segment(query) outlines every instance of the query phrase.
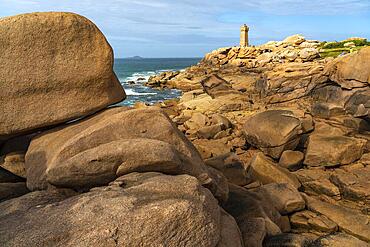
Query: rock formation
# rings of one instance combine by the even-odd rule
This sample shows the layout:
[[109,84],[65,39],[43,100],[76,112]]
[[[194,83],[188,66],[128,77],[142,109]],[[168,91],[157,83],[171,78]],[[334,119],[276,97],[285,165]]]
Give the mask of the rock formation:
[[[219,49],[206,55],[202,62],[181,72],[171,72],[152,78],[148,85],[159,87],[174,87],[185,91],[180,100],[159,103],[154,107],[139,104],[135,107],[110,107],[124,98],[125,94],[112,70],[113,54],[109,44],[94,24],[82,17],[69,13],[36,13],[0,19],[1,62],[0,110],[0,246],[202,246],[206,247],[315,246],[369,246],[370,176],[370,129],[369,125],[370,91],[370,48],[334,59],[320,58],[319,41],[310,41],[298,34],[279,42],[272,42],[256,47],[231,47]],[[11,37],[14,43],[4,42]]]
[[[208,54],[199,64],[189,68],[169,80],[160,82],[160,87],[174,87],[186,91],[176,105],[163,103],[161,107],[171,113],[170,117],[194,144],[208,164],[224,173],[230,184],[229,200],[225,208],[236,220],[241,231],[245,246],[330,246],[334,244],[345,246],[368,246],[369,241],[369,181],[370,123],[369,119],[370,81],[370,47],[365,47],[356,52],[336,58],[320,58],[319,41],[308,41],[299,34],[278,42],[272,42],[256,47],[237,47],[221,48]],[[223,128],[212,121],[214,116],[226,118],[231,123],[229,128]],[[272,204],[280,216],[270,210],[257,208]],[[255,210],[259,210],[257,215],[252,214]]]
[[0,19],[0,39],[1,47],[0,70],[0,140],[6,136],[14,136],[40,128],[57,124],[85,116],[103,109],[109,105],[122,101],[125,97],[125,93],[113,71],[113,51],[103,35],[95,25],[84,17],[69,13],[34,13]]

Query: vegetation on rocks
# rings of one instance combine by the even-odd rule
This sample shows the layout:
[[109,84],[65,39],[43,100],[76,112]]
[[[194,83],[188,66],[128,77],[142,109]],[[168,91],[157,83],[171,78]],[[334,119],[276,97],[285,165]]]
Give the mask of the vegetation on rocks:
[[350,39],[338,42],[322,42],[320,45],[320,55],[323,57],[336,57],[342,54],[345,54],[360,50],[362,48],[366,46],[370,46],[370,42],[365,39],[360,38],[356,39]]

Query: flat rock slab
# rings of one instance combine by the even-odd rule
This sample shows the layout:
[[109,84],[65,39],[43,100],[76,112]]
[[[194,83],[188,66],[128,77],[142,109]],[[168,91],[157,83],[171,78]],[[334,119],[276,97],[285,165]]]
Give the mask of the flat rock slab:
[[312,134],[309,138],[304,164],[308,166],[329,166],[344,165],[349,164],[361,158],[362,157],[364,148],[366,144],[366,140],[351,137],[343,136],[335,136],[319,134]]
[[301,185],[299,181],[294,174],[289,172],[286,168],[281,167],[268,158],[264,154],[260,152],[255,155],[251,161],[248,169],[248,173],[251,178],[264,184],[279,183],[287,183],[291,185],[295,188],[298,189]]
[[70,13],[48,12],[50,13],[35,13],[3,18],[0,21],[0,81],[0,139],[10,135],[16,135],[23,132],[31,131],[35,129],[60,123],[93,113],[115,103],[122,101],[125,97],[125,92],[113,71],[113,52],[105,37],[93,23],[84,17]]
[[370,229],[369,220],[366,215],[360,214],[354,211],[340,206],[317,200],[308,196],[303,196],[306,201],[307,208],[311,211],[318,213],[325,216],[329,219],[334,222],[338,225],[339,229],[355,237],[368,242],[370,241]]
[[[50,201],[41,200],[45,197],[49,197],[48,192],[34,192],[25,196],[29,199],[21,197],[0,205],[0,245],[5,247],[10,246],[126,246],[174,246],[188,246],[213,247],[227,239],[236,238],[226,246],[241,247],[241,240],[236,223],[219,207],[217,201],[208,190],[201,186],[196,178],[187,175],[173,176],[164,175],[159,173],[133,173],[128,175],[121,177],[107,187],[96,188],[87,193],[73,196],[61,201],[62,196],[54,195],[49,198],[56,198]],[[18,202],[28,203],[27,207]],[[32,199],[33,195],[38,198]],[[13,208],[8,207],[15,204]],[[227,231],[221,228],[226,227]]]
[[363,167],[349,171],[346,171],[342,169],[336,169],[330,178],[331,181],[338,186],[343,197],[349,200],[356,201],[360,201],[366,204],[366,205],[370,205],[370,166],[365,166],[367,167]]
[[329,233],[336,232],[338,229],[338,225],[326,217],[322,215],[317,214],[313,212],[305,210],[305,211],[298,212],[290,216],[290,220],[292,227],[292,228],[301,230],[305,231],[309,231],[324,232]]
[[298,191],[293,185],[286,183],[274,183],[268,184],[263,186],[255,191],[259,193],[264,193],[270,198],[273,203],[275,208],[279,211],[280,214],[285,215],[290,214],[297,211],[303,210],[305,207],[305,202],[304,200]]
[[314,246],[329,247],[369,247],[368,243],[361,240],[350,235],[343,233],[335,233],[337,234],[333,234],[322,237],[317,240],[313,243]]

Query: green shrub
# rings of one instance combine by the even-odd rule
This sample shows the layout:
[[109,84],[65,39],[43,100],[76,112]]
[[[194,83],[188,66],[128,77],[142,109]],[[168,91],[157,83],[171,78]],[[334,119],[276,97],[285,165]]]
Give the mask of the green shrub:
[[338,42],[322,42],[321,44],[321,48],[326,49],[344,48],[344,44],[349,42],[353,42],[356,46],[369,46],[370,44],[370,42],[365,39],[366,40],[353,40],[349,41],[349,40]]

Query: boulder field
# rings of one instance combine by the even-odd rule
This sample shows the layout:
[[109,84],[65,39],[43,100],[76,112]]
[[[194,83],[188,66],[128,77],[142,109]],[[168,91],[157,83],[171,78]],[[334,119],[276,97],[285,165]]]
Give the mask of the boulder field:
[[0,62],[0,178],[0,246],[166,246],[241,247],[286,246],[308,247],[323,246],[369,246],[370,240],[370,126],[369,119],[370,97],[370,47],[332,60],[320,58],[319,41],[310,41],[298,34],[279,42],[272,42],[256,47],[232,47],[219,49],[206,55],[202,62],[181,72],[165,73],[148,81],[149,86],[178,88],[185,91],[181,99],[167,101],[151,106],[119,107],[113,105],[125,98],[125,94],[113,71],[113,52],[105,38],[95,25],[85,18],[74,13],[52,13],[27,14],[0,19]]
[[[151,78],[147,84],[157,87],[182,89],[184,93],[179,101],[169,101],[158,105],[167,112],[180,129],[200,152],[206,163],[222,172],[229,182],[229,199],[225,208],[236,220],[243,236],[244,246],[335,246],[369,246],[370,174],[370,114],[370,46],[336,58],[320,58],[320,42],[307,40],[302,35],[294,35],[282,41],[269,43],[254,47],[233,47],[221,48],[206,55],[200,63],[182,71]],[[252,212],[271,204],[279,214],[263,211],[255,216]],[[294,210],[280,210],[290,208],[290,202]],[[270,192],[266,194],[267,187]]]

